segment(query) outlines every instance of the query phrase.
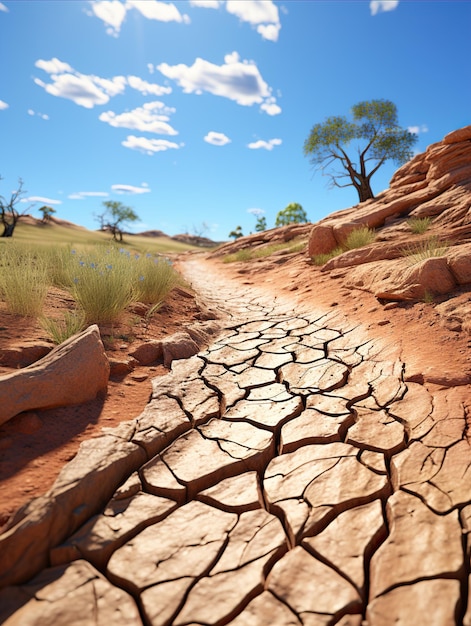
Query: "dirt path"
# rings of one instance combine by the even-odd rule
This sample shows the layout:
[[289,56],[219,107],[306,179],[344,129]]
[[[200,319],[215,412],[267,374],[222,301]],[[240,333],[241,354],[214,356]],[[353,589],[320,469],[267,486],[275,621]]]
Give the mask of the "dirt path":
[[337,309],[315,308],[310,304],[280,297],[211,272],[211,266],[191,259],[184,264],[186,274],[210,306],[225,314],[225,329],[209,349],[186,361],[174,362],[171,374],[154,380],[152,399],[140,416],[84,444],[47,495],[23,510],[0,540],[3,584],[17,585],[0,592],[0,621],[5,624],[36,623],[73,624],[85,619],[87,624],[186,625],[192,624],[388,626],[392,623],[419,625],[471,624],[468,602],[469,549],[467,538],[471,516],[470,446],[468,442],[465,403],[468,387],[425,386],[402,359],[402,346],[376,336]]

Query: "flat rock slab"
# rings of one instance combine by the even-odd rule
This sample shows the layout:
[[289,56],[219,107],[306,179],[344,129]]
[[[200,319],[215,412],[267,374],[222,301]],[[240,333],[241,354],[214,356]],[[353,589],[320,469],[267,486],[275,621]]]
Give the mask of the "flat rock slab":
[[395,347],[377,341],[337,313],[295,310],[290,302],[273,302],[256,291],[211,275],[195,261],[186,264],[193,285],[226,322],[216,341],[201,353],[173,361],[170,374],[154,380],[152,398],[140,416],[82,445],[75,459],[65,467],[51,491],[18,512],[1,538],[0,622],[7,624],[117,624],[179,626],[233,624],[237,626],[312,626],[471,625],[471,610],[468,606],[471,542],[471,448],[467,440],[466,386],[431,388],[406,379]]

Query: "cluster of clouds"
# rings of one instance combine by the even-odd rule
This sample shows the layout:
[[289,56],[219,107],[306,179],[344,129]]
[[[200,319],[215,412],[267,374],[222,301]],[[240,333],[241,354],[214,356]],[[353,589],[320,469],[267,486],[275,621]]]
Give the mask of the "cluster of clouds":
[[[223,63],[219,64],[197,57],[191,65],[162,63],[148,66],[149,74],[157,71],[166,79],[173,82],[186,94],[199,95],[205,93],[231,100],[240,106],[248,107],[257,105],[262,112],[270,116],[279,115],[282,111],[273,94],[273,90],[264,79],[256,63],[242,58],[234,51],[224,57]],[[35,66],[49,75],[47,80],[35,76],[34,83],[53,96],[67,99],[86,109],[107,105],[111,99],[130,89],[140,92],[144,96],[163,97],[172,93],[172,87],[149,81],[134,75],[122,75],[106,78],[77,71],[71,65],[56,58],[36,61]],[[153,100],[133,109],[123,111],[107,110],[100,113],[97,119],[113,127],[135,131],[121,142],[124,147],[151,155],[163,151],[180,149],[186,144],[173,140],[179,134],[172,124],[171,117],[176,111],[159,100]],[[157,0],[90,0],[87,14],[103,22],[109,36],[118,37],[129,12],[137,12],[145,19],[163,22],[174,22],[186,25],[191,24],[190,16],[181,12],[181,5]],[[265,40],[277,43],[281,29],[280,12],[274,0],[189,0],[190,8],[222,10],[249,25]],[[394,10],[399,4],[398,0],[374,0],[369,3],[371,15]],[[248,149],[270,151],[283,143],[279,137],[266,140],[258,139],[247,144]],[[203,138],[206,143],[218,147],[230,144],[232,140],[223,132],[211,131]],[[111,189],[115,193],[145,194],[151,190],[144,184],[140,187],[116,185]],[[108,197],[107,192],[81,192],[69,195],[69,199],[83,199],[91,196]],[[28,114],[48,121],[49,116],[29,109]],[[427,131],[426,127],[409,127],[410,132],[418,133]],[[61,202],[39,197],[38,201],[52,204]],[[142,136],[137,133],[165,136],[173,139]],[[8,7],[0,1],[0,12],[9,12]],[[8,108],[8,104],[0,99],[0,110]],[[287,10],[281,6],[282,12]]]
[[[272,89],[262,77],[258,68],[253,61],[242,60],[236,51],[224,56],[224,62],[221,66],[199,58],[190,66],[184,64],[170,65],[164,62],[155,67],[164,77],[175,81],[184,93],[200,95],[204,92],[231,100],[241,106],[259,105],[262,112],[272,116],[282,112],[272,94]],[[39,59],[34,65],[49,75],[49,81],[36,77],[33,82],[51,95],[71,100],[76,104],[88,109],[107,104],[114,97],[124,93],[127,87],[138,91],[143,95],[164,96],[172,92],[172,88],[131,75],[105,78],[77,71],[71,65],[56,58],[48,60]],[[111,110],[103,111],[99,116],[99,120],[115,128],[123,128],[137,132],[175,137],[179,132],[171,125],[171,117],[176,111],[159,100],[153,100],[133,109],[121,112]],[[124,147],[149,154],[183,147],[185,143],[162,139],[151,138],[132,134],[121,143]],[[230,139],[220,133],[213,131],[204,138],[206,142],[219,147],[230,143]],[[247,145],[252,149],[264,148],[270,150],[282,141],[278,139],[272,139],[266,142],[260,141]]]
[[[129,11],[137,11],[146,19],[164,22],[175,22],[185,24],[191,24],[191,17],[187,14],[182,14],[176,5],[158,0],[96,0],[91,3],[91,14],[104,22],[108,34],[115,37],[119,36],[121,28]],[[280,17],[278,7],[272,0],[188,0],[191,7],[206,9],[224,9],[230,14],[251,25],[263,39],[275,42],[278,40],[281,27]],[[371,15],[396,9],[400,0],[373,0],[369,3]]]
[[[166,79],[173,81],[184,93],[198,95],[205,93],[231,100],[241,106],[259,105],[260,111],[270,116],[279,115],[282,110],[273,94],[273,89],[268,85],[254,61],[242,59],[236,51],[226,55],[222,65],[197,57],[191,65],[161,63],[157,66],[147,65],[151,75],[156,70]],[[77,71],[68,64],[56,58],[48,60],[38,60],[35,65],[49,75],[49,82],[37,77],[33,81],[51,95],[71,100],[76,104],[88,109],[108,104],[111,98],[124,93],[128,87],[146,96],[162,97],[172,93],[172,87],[148,81],[133,75],[106,78]],[[175,3],[156,0],[90,0],[88,14],[103,21],[109,34],[117,37],[129,11],[136,11],[146,19],[164,22],[191,23],[190,16],[183,14]],[[191,7],[204,9],[223,10],[255,28],[262,38],[274,42],[278,40],[281,25],[279,7],[271,0],[188,0]],[[179,132],[171,125],[171,115],[176,111],[156,99],[134,109],[120,112],[110,110],[100,113],[99,120],[113,127],[126,129],[138,132],[175,137]],[[166,139],[159,139],[131,134],[121,143],[124,147],[150,154],[183,147],[184,143]],[[398,0],[370,1],[371,15],[395,9],[399,4]],[[207,143],[221,147],[232,141],[222,133],[211,131],[204,139]],[[247,148],[271,150],[283,142],[276,138],[267,141],[259,140],[248,144]],[[49,116],[29,110],[29,114],[47,120]],[[8,107],[7,103],[0,100],[0,110]],[[0,11],[8,11],[7,7],[0,1]]]
[[[107,34],[118,37],[122,26],[129,11],[138,11],[144,18],[157,21],[190,24],[191,20],[189,15],[181,13],[178,7],[172,3],[168,3],[157,0],[126,0],[122,2],[118,0],[97,0],[91,3],[91,14],[104,22]],[[249,23],[260,35],[264,40],[277,41],[281,27],[278,8],[272,0],[229,0],[225,1],[219,0],[190,0],[190,7],[209,9],[219,9],[224,7],[228,13],[238,17],[240,21]]]
[[[262,77],[256,64],[252,61],[242,60],[236,51],[224,56],[224,64],[218,65],[198,57],[191,66],[183,64],[172,65],[161,63],[155,67],[163,76],[176,82],[184,93],[200,95],[204,92],[229,99],[242,106],[260,105],[260,110],[272,116],[281,113],[281,109],[276,102],[276,98],[272,94],[272,90]],[[38,78],[33,81],[51,95],[72,100],[78,105],[90,109],[98,105],[107,104],[111,98],[123,93],[129,87],[146,95],[163,96],[172,93],[171,87],[149,82],[137,76],[117,76],[110,78],[104,78],[94,75],[84,74],[75,70],[69,64],[54,58],[50,60],[37,60],[35,66],[50,75],[50,83]],[[168,121],[168,114],[176,111],[168,109],[161,112],[161,122]],[[152,111],[143,109],[138,114],[145,115],[149,119]],[[156,107],[166,108],[161,102]],[[166,132],[163,134],[176,134],[176,132]],[[109,124],[113,116],[109,115]]]
[[423,124],[424,125],[409,126],[407,129],[410,133],[418,135],[422,133],[426,133],[429,130],[427,126]]
[[[122,195],[137,195],[151,192],[151,190],[147,183],[143,182],[140,186],[136,186],[124,184],[115,184],[111,186],[111,193]],[[67,198],[71,200],[84,200],[90,198],[107,198],[111,195],[109,192],[97,191],[80,191],[68,195]],[[19,200],[23,203],[36,203],[36,202],[48,205],[58,205],[62,204],[62,200],[53,199],[41,196],[30,196]]]

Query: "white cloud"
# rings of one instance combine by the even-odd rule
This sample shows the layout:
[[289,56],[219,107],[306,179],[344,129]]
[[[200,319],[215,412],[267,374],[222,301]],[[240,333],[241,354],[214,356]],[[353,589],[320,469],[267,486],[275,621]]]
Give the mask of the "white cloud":
[[0,11],[5,12],[9,12],[9,9],[4,4],[0,2]]
[[118,36],[122,24],[126,16],[126,6],[117,0],[99,0],[101,1],[91,2],[91,7],[94,15],[103,21],[108,26],[106,31],[109,35]]
[[62,200],[56,200],[44,197],[38,196],[29,196],[31,197],[23,198],[19,201],[23,203],[30,202],[39,202],[43,204],[53,205],[57,205],[62,204]]
[[226,4],[226,10],[240,19],[257,27],[257,32],[265,39],[277,42],[279,31],[281,27],[279,17],[278,7],[270,0],[245,0],[242,2],[239,0],[228,0]]
[[279,32],[281,28],[281,25],[268,24],[270,25],[259,25],[257,28],[257,32],[261,35],[263,39],[276,42],[278,40]]
[[172,21],[189,23],[189,18],[185,15],[182,16],[177,7],[172,3],[167,3],[156,0],[127,0],[126,5],[126,9],[135,8],[146,18],[166,22],[170,22]]
[[[68,64],[56,58],[49,60],[37,60],[35,66],[50,74],[51,84],[35,77],[34,82],[51,95],[71,100],[76,104],[90,109],[97,105],[105,104],[113,97],[124,92],[126,85],[130,84],[128,79],[122,75],[111,78],[104,78],[93,75],[86,75],[76,71]],[[139,78],[131,76],[131,82],[133,87],[140,90],[146,88],[150,89],[154,86],[142,80],[143,84],[139,83]]]
[[242,2],[239,0],[228,0],[226,4],[226,10],[230,13],[237,16],[242,20],[252,24],[271,23],[279,23],[279,18],[278,9],[272,0],[245,0]]
[[99,117],[99,120],[105,122],[114,127],[119,128],[126,128],[143,132],[168,135],[177,135],[178,133],[168,122],[169,119],[168,114],[175,112],[175,109],[167,107],[161,102],[155,102],[145,103],[143,106],[127,112],[117,114],[112,111],[103,112]]
[[249,208],[248,210],[247,208],[247,213],[253,214],[254,216],[258,217],[264,214],[265,214],[265,210],[258,208]]
[[105,23],[107,34],[117,37],[119,34],[123,23],[129,10],[135,9],[140,12],[144,18],[167,22],[173,21],[187,23],[190,21],[188,15],[182,15],[176,6],[172,3],[168,3],[157,0],[127,0],[124,4],[118,0],[98,0],[90,2],[93,14]]
[[225,134],[216,132],[211,130],[203,139],[208,143],[217,146],[223,146],[231,142],[231,141]]
[[72,100],[75,104],[91,109],[96,105],[105,104],[109,101],[109,97],[103,90],[99,89],[90,77],[82,75],[78,76],[71,74],[52,75],[53,82],[48,84],[38,78],[33,80],[38,86],[42,87],[51,95]]
[[275,98],[269,98],[261,105],[260,109],[265,112],[269,115],[274,116],[272,115],[277,115],[281,113],[281,108],[276,103],[276,102]]
[[39,60],[35,62],[35,66],[43,70],[47,73],[52,74],[58,74],[68,72],[74,72],[73,68],[68,64],[54,57],[54,58],[48,61],[44,60]]
[[278,138],[274,138],[269,140],[270,141],[259,140],[255,142],[249,143],[247,147],[251,149],[261,149],[272,150],[274,146],[282,145],[282,140]]
[[255,104],[274,103],[274,99],[271,94],[271,89],[263,79],[255,63],[247,61],[241,61],[237,51],[225,56],[225,63],[219,66],[198,57],[192,66],[181,64],[171,66],[166,63],[158,64],[157,69],[165,76],[176,81],[185,93],[195,93],[199,95],[205,92],[230,99],[243,106],[251,106]]
[[0,101],[0,110],[3,110],[9,108],[9,105],[5,102],[1,100]]
[[110,195],[106,192],[77,192],[72,194],[68,195],[68,199],[77,200],[81,200],[90,197],[107,197]]
[[[160,96],[170,94],[172,91],[171,87],[167,87],[159,85],[155,83],[150,83],[136,76],[128,76],[127,79],[128,85],[132,88],[140,92],[144,95],[152,94],[153,95]],[[154,67],[149,64],[152,69]]]
[[178,149],[185,144],[178,144],[162,139],[150,139],[143,137],[137,137],[133,135],[129,135],[126,140],[122,142],[123,146],[128,148],[140,151],[146,154],[151,155],[157,152],[164,151],[171,149]]
[[387,12],[396,9],[399,3],[399,0],[371,0],[370,3],[370,11],[373,16],[381,12]]
[[128,194],[132,195],[137,194],[147,193],[151,191],[147,184],[143,183],[141,187],[134,186],[122,184],[116,184],[111,187],[113,191],[119,194]]
[[[124,92],[127,82],[126,78],[123,76],[117,76],[110,79],[103,78],[92,75],[86,76],[91,80],[100,88],[110,97],[113,97]],[[76,73],[79,76],[84,76],[84,75]]]
[[409,126],[407,129],[410,133],[415,134],[425,133],[429,130],[427,126],[423,124],[424,125],[416,126]]
[[44,120],[49,120],[49,116],[46,114],[38,113],[31,109],[28,109],[28,115],[33,116],[37,116]]
[[222,2],[222,0],[190,0],[190,5],[192,6],[204,8],[210,8],[217,9],[221,6]]

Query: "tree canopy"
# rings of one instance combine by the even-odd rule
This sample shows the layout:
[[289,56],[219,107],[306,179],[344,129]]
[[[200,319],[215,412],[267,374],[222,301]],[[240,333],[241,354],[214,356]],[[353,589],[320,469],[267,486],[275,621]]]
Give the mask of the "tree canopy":
[[258,232],[262,232],[266,230],[267,230],[267,224],[266,217],[260,214],[257,218],[255,227],[255,231]]
[[235,240],[241,237],[243,237],[242,227],[239,225],[237,227],[228,234],[228,237],[232,238]]
[[291,203],[284,209],[279,211],[276,217],[275,226],[276,227],[282,226],[294,223],[301,223],[308,222],[307,215],[302,206],[298,203]]
[[49,206],[45,205],[44,205],[37,210],[41,213],[42,213],[42,221],[45,223],[49,222],[52,216],[52,215],[56,213],[55,209]]
[[[304,144],[304,155],[311,157],[311,163],[329,177],[333,186],[341,187],[354,186],[358,194],[359,201],[363,202],[374,197],[370,182],[372,177],[387,160],[392,160],[398,167],[413,157],[412,148],[417,140],[417,136],[398,125],[397,110],[396,105],[391,101],[381,99],[361,102],[351,107],[352,121],[343,116],[331,116],[322,123],[315,124]],[[350,155],[346,151],[350,144],[354,144]],[[334,164],[340,165],[340,170],[334,170]]]
[[106,210],[97,218],[101,224],[101,228],[105,228],[111,231],[114,241],[123,241],[123,228],[125,224],[139,220],[138,216],[132,208],[128,207],[117,201],[104,201],[103,204]]

